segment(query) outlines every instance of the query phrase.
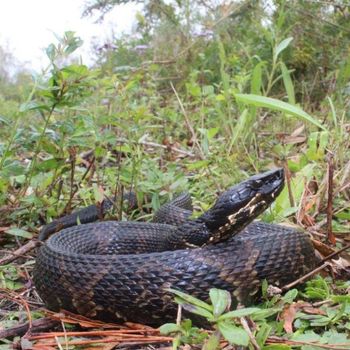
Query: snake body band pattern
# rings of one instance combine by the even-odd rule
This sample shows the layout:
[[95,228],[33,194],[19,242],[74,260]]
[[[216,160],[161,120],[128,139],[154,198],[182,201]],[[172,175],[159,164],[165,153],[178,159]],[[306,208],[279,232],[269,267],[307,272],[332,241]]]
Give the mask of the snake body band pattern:
[[[284,170],[278,169],[254,176],[224,192],[207,212],[195,219],[190,219],[192,208],[189,195],[184,194],[164,206],[157,212],[153,223],[107,221],[70,227],[73,219],[60,219],[60,225],[66,228],[52,235],[39,250],[33,276],[36,289],[48,308],[54,310],[64,309],[89,317],[111,322],[132,321],[156,326],[176,319],[177,306],[167,288],[180,290],[203,300],[207,299],[210,288],[218,288],[230,291],[234,301],[247,304],[259,290],[264,279],[275,285],[283,285],[307,273],[315,266],[316,260],[313,247],[307,235],[302,232],[281,226],[251,221],[272,203],[284,186]],[[81,214],[85,223],[84,210]]]

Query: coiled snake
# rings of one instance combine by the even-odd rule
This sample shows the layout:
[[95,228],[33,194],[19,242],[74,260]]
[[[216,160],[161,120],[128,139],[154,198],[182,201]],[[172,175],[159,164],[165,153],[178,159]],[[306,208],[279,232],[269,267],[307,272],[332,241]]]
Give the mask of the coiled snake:
[[[284,171],[279,169],[254,176],[224,192],[210,209],[197,219],[190,219],[191,207],[188,196],[184,195],[160,209],[156,216],[158,223],[104,221],[66,228],[50,237],[39,250],[33,276],[36,289],[48,308],[55,310],[64,309],[89,317],[112,322],[130,321],[153,325],[158,325],[168,321],[174,321],[177,307],[167,289],[171,288],[180,290],[204,300],[208,298],[209,288],[218,288],[230,291],[236,302],[247,303],[252,295],[259,290],[262,280],[267,279],[269,283],[277,285],[285,284],[306,273],[316,265],[314,251],[308,236],[301,232],[280,226],[251,221],[271,204],[284,186]],[[177,216],[182,217],[178,226],[174,225]],[[60,225],[65,227],[65,220],[61,218]],[[73,223],[68,218],[67,227]]]

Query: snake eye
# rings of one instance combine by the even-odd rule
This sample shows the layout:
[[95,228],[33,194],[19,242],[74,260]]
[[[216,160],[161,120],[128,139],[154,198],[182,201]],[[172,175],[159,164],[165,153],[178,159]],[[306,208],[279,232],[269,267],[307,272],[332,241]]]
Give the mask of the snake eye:
[[258,189],[262,187],[262,180],[254,180],[253,182],[252,180],[251,187],[251,188],[256,189]]

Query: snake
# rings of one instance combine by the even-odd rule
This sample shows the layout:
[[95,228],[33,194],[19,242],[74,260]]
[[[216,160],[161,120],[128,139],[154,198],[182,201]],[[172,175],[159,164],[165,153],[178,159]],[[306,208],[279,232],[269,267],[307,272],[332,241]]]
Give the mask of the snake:
[[[182,194],[156,211],[154,222],[122,221],[104,221],[88,223],[72,226],[73,217],[62,218],[48,229],[44,227],[45,236],[58,227],[63,228],[49,237],[39,249],[33,272],[33,280],[37,291],[47,308],[57,311],[62,309],[88,317],[108,322],[133,322],[156,326],[176,320],[177,308],[171,289],[178,290],[205,301],[211,288],[227,290],[232,296],[233,306],[250,304],[255,301],[264,280],[275,286],[282,286],[306,274],[316,266],[316,258],[312,244],[307,234],[300,230],[253,220],[268,208],[284,187],[284,172],[282,168],[255,175],[223,192],[208,210],[196,218],[192,218],[192,204],[188,194]],[[87,222],[85,215],[96,219],[96,208],[75,215],[82,216],[81,222]]]

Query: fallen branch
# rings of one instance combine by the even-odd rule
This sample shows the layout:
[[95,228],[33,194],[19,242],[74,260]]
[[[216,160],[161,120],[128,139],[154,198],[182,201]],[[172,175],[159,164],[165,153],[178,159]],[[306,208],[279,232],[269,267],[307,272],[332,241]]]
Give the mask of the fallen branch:
[[322,259],[320,263],[322,263],[330,259],[331,259],[339,254],[344,251],[348,249],[350,249],[350,243],[348,244],[342,248],[330,254],[324,258]]
[[0,330],[0,339],[11,338],[15,337],[16,336],[23,336],[30,328],[31,332],[35,332],[33,333],[39,332],[46,331],[60,324],[60,322],[56,320],[54,320],[49,317],[45,317],[40,319],[34,320],[32,321],[31,328],[30,327],[30,323],[29,322],[23,323],[18,324],[10,328],[2,330]]
[[302,282],[303,282],[316,273],[322,270],[328,266],[330,265],[327,262],[322,265],[316,268],[300,278],[286,285],[281,288],[282,291],[286,291],[298,284]]
[[240,322],[242,326],[247,333],[249,337],[254,349],[256,350],[260,350],[261,349],[256,340],[248,324],[247,320],[243,317],[241,317],[240,320]]
[[41,244],[39,241],[33,240],[31,240],[18,249],[6,256],[1,259],[0,260],[0,265],[4,265],[9,263],[24,255],[33,249]]

